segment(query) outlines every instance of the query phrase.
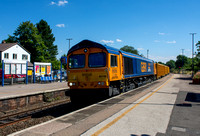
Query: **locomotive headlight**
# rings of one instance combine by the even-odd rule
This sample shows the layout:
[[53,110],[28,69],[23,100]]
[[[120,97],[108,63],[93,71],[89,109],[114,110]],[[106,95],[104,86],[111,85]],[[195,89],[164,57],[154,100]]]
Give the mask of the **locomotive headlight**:
[[104,82],[101,82],[101,85],[104,85]]
[[98,82],[98,85],[101,85],[101,82]]
[[75,86],[77,84],[75,83],[70,82],[69,85],[70,86]]
[[69,83],[69,86],[72,86],[73,84],[74,83]]

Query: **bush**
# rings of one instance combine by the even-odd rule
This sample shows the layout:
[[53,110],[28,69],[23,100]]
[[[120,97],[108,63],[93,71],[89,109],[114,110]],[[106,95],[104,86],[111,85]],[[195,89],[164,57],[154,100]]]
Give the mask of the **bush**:
[[200,71],[198,72],[194,75],[193,79],[200,79]]

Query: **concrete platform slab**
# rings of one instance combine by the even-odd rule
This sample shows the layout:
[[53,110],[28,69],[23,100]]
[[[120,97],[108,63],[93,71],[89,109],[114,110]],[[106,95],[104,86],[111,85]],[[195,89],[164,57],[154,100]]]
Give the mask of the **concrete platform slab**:
[[24,96],[28,95],[32,95],[46,92],[58,91],[59,90],[69,89],[68,85],[67,87],[67,82],[55,82],[51,83],[45,83],[39,84],[41,83],[31,84],[21,84],[8,86],[0,87],[0,100],[4,99],[8,99],[16,97]]

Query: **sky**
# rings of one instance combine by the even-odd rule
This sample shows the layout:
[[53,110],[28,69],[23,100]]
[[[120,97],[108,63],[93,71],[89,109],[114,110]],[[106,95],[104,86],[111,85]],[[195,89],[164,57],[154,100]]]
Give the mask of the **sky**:
[[58,54],[57,58],[59,58],[69,50],[69,43],[68,38],[72,38],[70,45],[72,46],[85,39],[91,40],[103,44],[119,49],[126,45],[132,46],[139,51],[139,53],[147,57],[147,50],[149,50],[149,58],[155,61],[160,61],[165,63],[171,59],[176,60],[176,57],[182,53],[188,57],[192,57],[192,37],[189,33],[197,33],[194,37],[194,43],[200,42],[200,0],[0,0],[0,42],[8,37],[8,35],[12,35],[21,22],[30,21],[35,24],[38,23],[41,19],[45,20],[49,24],[56,39],[54,44],[58,46]]

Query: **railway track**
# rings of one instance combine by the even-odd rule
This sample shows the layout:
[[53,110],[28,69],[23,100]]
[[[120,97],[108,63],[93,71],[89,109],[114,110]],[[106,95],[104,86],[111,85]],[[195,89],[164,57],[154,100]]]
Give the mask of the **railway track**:
[[[89,96],[84,101],[80,101],[80,103],[76,104],[71,103],[70,100],[60,101],[59,103],[51,104],[38,108],[36,108],[22,112],[15,114],[10,115],[2,117],[0,117],[0,135],[5,136],[14,132],[16,132],[29,127],[42,123],[55,118],[59,117],[88,106],[93,104],[98,103],[105,100],[107,98],[102,97],[101,99],[98,95],[93,96],[93,95],[84,95],[86,96]],[[155,87],[162,82],[163,82],[161,79],[160,81],[156,81],[146,86],[141,86],[140,88],[136,88],[133,90],[129,91],[129,93],[125,94],[123,94],[122,99],[125,97],[129,97],[138,93],[142,92],[143,90],[155,85]],[[108,105],[113,104],[115,103],[112,102],[110,103],[108,103]],[[83,95],[82,97],[84,97],[85,96]]]
[[56,108],[56,107],[61,105],[64,104],[68,103],[71,101],[68,99],[66,100],[65,100],[55,103],[46,105],[41,107],[35,108],[21,112],[16,113],[8,115],[1,117],[0,118],[0,128],[3,128],[8,126],[11,125],[18,123],[22,121],[26,121],[32,118],[32,114],[33,115],[35,114],[51,108]]

